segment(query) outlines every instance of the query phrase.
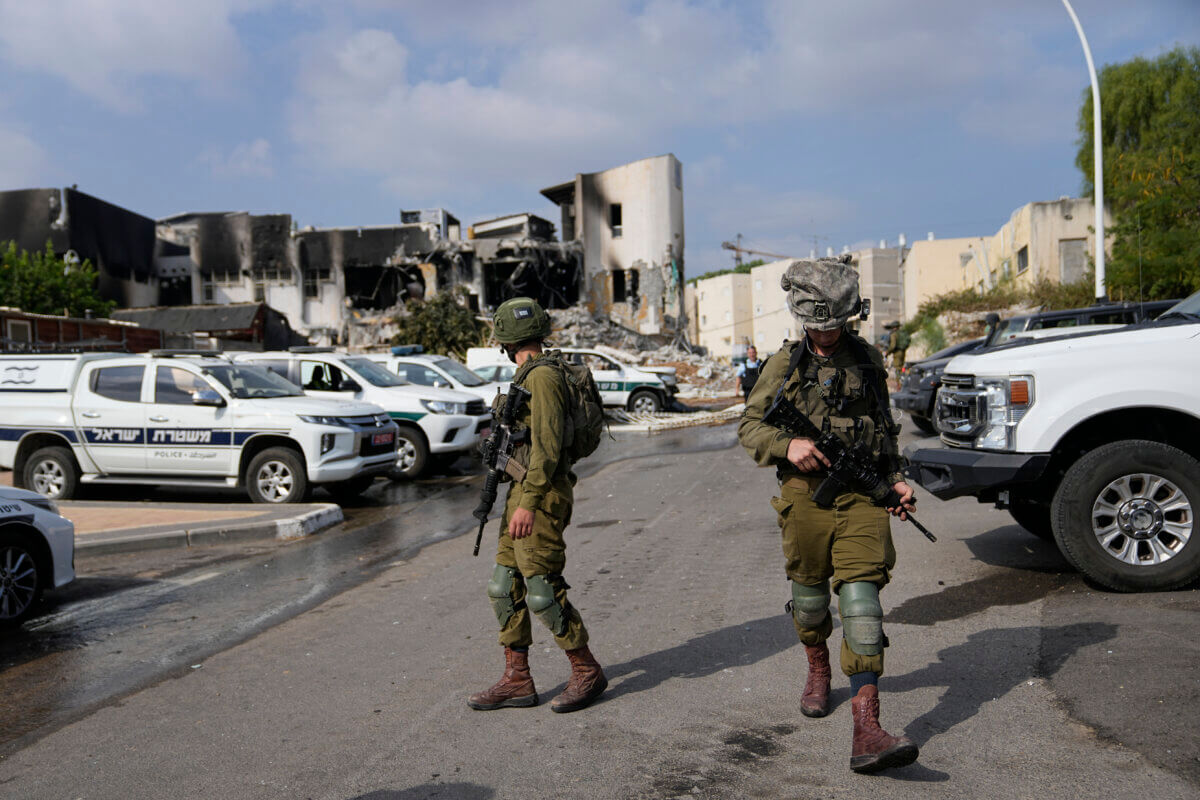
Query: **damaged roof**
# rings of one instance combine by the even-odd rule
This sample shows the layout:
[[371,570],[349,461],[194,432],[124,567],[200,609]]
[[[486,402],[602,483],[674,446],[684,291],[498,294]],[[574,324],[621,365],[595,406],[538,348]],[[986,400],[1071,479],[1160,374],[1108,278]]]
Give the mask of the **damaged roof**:
[[239,303],[237,304],[214,305],[170,306],[124,309],[113,311],[109,317],[116,320],[124,320],[137,323],[144,327],[174,332],[249,330],[263,307],[260,303]]

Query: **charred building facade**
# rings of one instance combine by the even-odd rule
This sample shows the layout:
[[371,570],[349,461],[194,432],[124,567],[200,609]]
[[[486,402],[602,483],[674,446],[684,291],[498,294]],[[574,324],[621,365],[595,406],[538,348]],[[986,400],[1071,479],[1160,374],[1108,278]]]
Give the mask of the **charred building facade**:
[[575,175],[574,180],[541,190],[542,195],[561,208],[562,240],[579,242],[583,257],[583,273],[580,286],[581,298],[593,313],[606,313],[612,320],[645,335],[673,335],[681,329],[684,310],[684,230],[682,164],[672,154],[642,160],[600,172]]
[[42,251],[50,242],[57,254],[66,256],[68,260],[90,261],[98,271],[100,296],[124,306],[155,304],[159,302],[159,283],[155,270],[155,221],[72,188],[15,190],[0,192],[0,242],[15,241],[18,248],[30,251]]

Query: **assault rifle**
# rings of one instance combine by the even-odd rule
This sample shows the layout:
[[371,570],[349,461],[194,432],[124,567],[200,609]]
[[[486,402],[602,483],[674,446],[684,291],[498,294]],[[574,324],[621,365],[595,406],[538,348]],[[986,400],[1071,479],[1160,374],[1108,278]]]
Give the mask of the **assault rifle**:
[[506,473],[518,481],[524,478],[525,469],[511,458],[515,446],[523,441],[524,433],[514,435],[512,428],[519,409],[531,396],[530,392],[513,381],[498,419],[493,419],[493,427],[489,436],[481,446],[484,464],[488,469],[481,495],[480,502],[472,514],[480,523],[472,556],[478,556],[484,528],[496,499],[501,475]]
[[[812,501],[821,508],[830,508],[838,495],[847,491],[856,491],[868,496],[877,505],[887,508],[899,506],[902,498],[880,473],[872,455],[860,440],[848,447],[832,431],[822,431],[791,402],[784,398],[781,393],[763,418],[763,422],[792,436],[814,440],[815,446],[831,463],[824,480],[812,494]],[[909,512],[905,512],[907,519],[933,543],[937,538]]]

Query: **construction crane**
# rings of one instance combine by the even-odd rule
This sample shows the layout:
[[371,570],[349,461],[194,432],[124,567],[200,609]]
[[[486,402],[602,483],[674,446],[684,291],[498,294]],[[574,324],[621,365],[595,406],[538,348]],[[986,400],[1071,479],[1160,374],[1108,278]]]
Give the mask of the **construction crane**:
[[742,266],[742,253],[768,257],[776,259],[786,259],[795,257],[741,247],[742,235],[739,233],[736,238],[736,243],[727,241],[721,243],[721,248],[733,251],[736,266]]

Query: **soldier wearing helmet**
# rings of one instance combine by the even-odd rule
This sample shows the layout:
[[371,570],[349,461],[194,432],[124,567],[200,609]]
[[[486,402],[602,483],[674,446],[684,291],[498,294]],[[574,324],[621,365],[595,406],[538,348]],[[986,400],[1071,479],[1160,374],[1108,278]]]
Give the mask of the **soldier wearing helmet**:
[[555,712],[577,711],[589,705],[606,689],[607,679],[588,648],[589,637],[578,610],[567,600],[568,585],[564,579],[565,553],[564,531],[571,517],[576,478],[564,448],[569,398],[559,369],[534,369],[547,364],[561,365],[561,353],[542,347],[552,328],[548,314],[532,299],[516,297],[503,303],[494,314],[494,337],[518,368],[512,380],[530,392],[530,399],[516,416],[517,429],[527,432],[526,441],[518,446],[512,456],[524,469],[524,477],[510,484],[504,510],[496,563],[486,590],[500,626],[499,642],[505,649],[506,669],[497,684],[470,696],[467,704],[476,710],[536,706],[539,701],[527,660],[532,638],[530,611],[550,629],[557,645],[567,653],[572,673],[565,690],[550,703]]
[[[739,440],[760,466],[775,466],[781,489],[771,502],[781,529],[786,572],[791,583],[792,599],[788,606],[808,659],[808,674],[800,704],[803,715],[820,718],[829,712],[830,662],[826,641],[832,632],[831,592],[838,593],[843,632],[839,664],[851,683],[853,722],[851,769],[863,773],[909,764],[918,756],[917,746],[906,737],[893,737],[880,727],[877,682],[884,669],[884,646],[879,590],[887,584],[896,561],[887,512],[902,517],[913,508],[913,491],[904,480],[896,427],[890,413],[884,367],[878,351],[845,327],[852,317],[865,317],[858,289],[858,274],[847,255],[836,259],[796,260],[781,278],[789,309],[805,331],[801,341],[789,341],[765,365],[748,401],[738,430]],[[867,496],[848,491],[838,496],[830,509],[817,506],[810,497],[823,480],[829,462],[810,439],[794,437],[763,422],[764,415],[775,400],[793,403],[820,428],[831,431],[849,444],[859,440],[868,446],[902,500],[901,505],[887,510],[875,506]]]

